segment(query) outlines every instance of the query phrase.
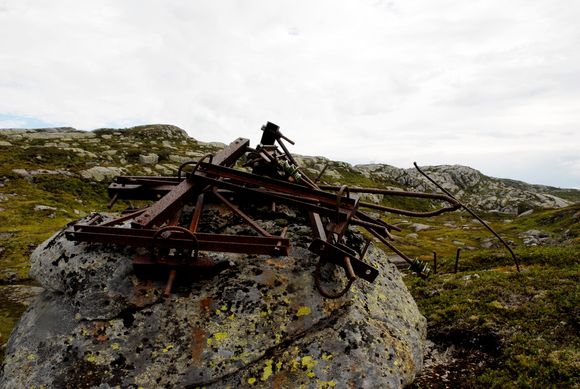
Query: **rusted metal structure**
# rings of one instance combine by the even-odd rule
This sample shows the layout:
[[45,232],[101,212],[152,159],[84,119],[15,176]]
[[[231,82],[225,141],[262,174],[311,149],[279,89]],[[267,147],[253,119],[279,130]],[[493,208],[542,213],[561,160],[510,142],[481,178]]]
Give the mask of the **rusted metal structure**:
[[[393,245],[391,231],[401,229],[363,211],[367,209],[416,217],[432,216],[458,209],[463,205],[449,194],[397,191],[372,188],[349,188],[345,186],[318,185],[318,179],[312,180],[301,170],[284,142],[295,144],[282,134],[278,126],[269,122],[261,128],[263,132],[260,144],[251,149],[249,139],[239,138],[223,149],[198,161],[187,162],[181,165],[176,177],[119,176],[108,188],[112,206],[117,200],[157,200],[149,206],[124,214],[116,219],[104,222],[97,217],[84,224],[73,225],[67,236],[70,240],[123,245],[146,248],[148,253],[134,257],[134,267],[164,269],[168,277],[166,295],[171,292],[172,285],[178,273],[215,266],[203,252],[224,252],[280,256],[289,255],[290,241],[285,237],[286,229],[278,236],[268,232],[241,210],[235,202],[250,198],[288,206],[307,212],[314,238],[308,249],[320,257],[314,274],[316,286],[322,295],[328,298],[337,298],[345,294],[357,277],[372,283],[378,275],[378,271],[363,260],[371,240],[359,251],[345,243],[344,235],[350,225],[360,226],[408,262],[412,271],[425,278],[430,270],[423,262],[408,257]],[[258,234],[249,236],[206,233],[198,231],[204,207],[209,199],[220,202],[244,220]],[[416,212],[363,202],[351,197],[351,193],[376,193],[388,196],[401,196],[443,201],[449,205],[430,212]],[[325,264],[332,264],[343,268],[347,278],[346,285],[338,293],[323,288],[321,269]],[[193,212],[185,222],[181,212],[187,203],[193,205]],[[233,167],[241,163],[249,172]]]

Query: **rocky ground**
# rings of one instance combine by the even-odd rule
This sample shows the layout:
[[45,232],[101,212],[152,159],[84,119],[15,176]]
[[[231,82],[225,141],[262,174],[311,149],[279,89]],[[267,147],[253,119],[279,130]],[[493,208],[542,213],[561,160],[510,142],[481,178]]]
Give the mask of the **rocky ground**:
[[[576,278],[580,237],[580,191],[525,184],[521,182],[488,177],[475,170],[461,166],[436,166],[424,168],[447,188],[463,200],[484,213],[485,219],[524,257],[532,261],[531,270],[524,278],[504,279],[505,266],[509,266],[511,258],[497,260],[499,244],[470,216],[460,212],[429,219],[390,216],[384,220],[404,229],[395,236],[395,243],[411,256],[430,261],[436,251],[438,255],[440,273],[425,284],[403,277],[432,326],[429,330],[433,357],[428,356],[426,372],[418,378],[419,386],[426,387],[431,373],[438,377],[444,375],[452,387],[461,373],[462,362],[471,361],[471,372],[483,371],[476,382],[493,382],[491,376],[498,377],[496,382],[509,382],[510,365],[523,371],[522,388],[531,382],[570,382],[570,368],[578,361],[568,348],[545,332],[536,332],[535,328],[564,328],[563,337],[567,336],[574,312],[568,297],[575,295],[570,288]],[[34,130],[0,130],[0,362],[3,358],[10,332],[33,298],[44,289],[29,276],[29,254],[40,244],[68,223],[93,212],[106,210],[106,188],[112,177],[118,174],[153,175],[174,175],[180,164],[218,150],[222,144],[195,140],[175,126],[153,125],[122,129],[101,129],[86,133],[68,128]],[[328,183],[340,182],[349,185],[433,191],[412,169],[400,169],[386,165],[352,165],[319,157],[297,156],[298,163],[311,177],[315,177],[326,167],[322,180]],[[467,343],[447,344],[439,334],[465,334],[465,339],[478,338],[491,332],[503,345],[499,356],[479,348],[469,348]],[[384,205],[430,211],[439,204],[388,198],[378,195],[365,195],[364,200]],[[510,324],[513,299],[531,302],[541,317],[532,312],[517,313],[527,319]],[[542,361],[543,350],[533,342],[537,339],[548,339],[549,358]],[[456,249],[462,249],[458,276],[447,276],[452,273]],[[469,356],[471,351],[486,361],[501,361],[506,367],[482,364]],[[259,384],[262,373],[271,371],[266,364],[251,375]],[[478,268],[479,282],[462,279]],[[122,202],[112,209],[118,211],[132,204]],[[448,367],[431,363],[438,360],[447,360]],[[239,134],[257,140],[259,134]],[[557,295],[545,300],[540,296],[553,294]],[[443,333],[434,329],[441,325],[445,326]],[[527,335],[521,337],[513,336],[517,331]],[[303,371],[301,358],[296,368]],[[517,293],[511,290],[521,284]]]
[[[312,235],[300,217],[290,218],[291,212],[285,212],[282,220],[280,214],[261,214],[258,222],[273,233],[285,226],[293,246],[290,257],[279,257],[212,254],[211,259],[225,264],[226,269],[218,274],[209,274],[178,285],[170,297],[162,298],[163,281],[148,280],[135,276],[131,264],[135,251],[69,242],[60,233],[39,246],[32,255],[31,274],[45,289],[23,316],[8,343],[3,377],[0,386],[9,388],[38,386],[55,387],[208,387],[309,387],[313,388],[382,387],[396,388],[410,384],[422,366],[426,324],[395,267],[390,264],[381,250],[372,247],[366,258],[381,271],[373,285],[359,280],[349,294],[338,300],[324,299],[315,288],[312,274],[317,258],[306,249]],[[248,230],[245,226],[237,225],[233,216],[212,214],[212,223],[228,226],[222,231],[232,233]],[[216,217],[228,219],[221,223],[216,223]]]

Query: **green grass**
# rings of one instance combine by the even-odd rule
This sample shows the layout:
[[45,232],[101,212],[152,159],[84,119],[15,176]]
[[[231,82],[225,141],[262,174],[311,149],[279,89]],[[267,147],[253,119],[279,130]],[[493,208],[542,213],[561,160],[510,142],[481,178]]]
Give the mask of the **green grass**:
[[[438,273],[425,280],[409,275],[404,278],[421,311],[428,319],[429,337],[442,347],[453,345],[468,350],[463,356],[467,364],[471,356],[484,362],[476,373],[460,382],[462,387],[571,387],[577,382],[580,366],[578,326],[580,316],[578,292],[580,247],[580,204],[562,209],[537,211],[525,217],[491,213],[482,215],[489,224],[516,247],[515,251],[522,264],[522,273],[516,273],[510,256],[505,250],[481,249],[482,242],[493,236],[466,212],[456,212],[431,218],[412,218],[386,214],[383,220],[401,227],[403,231],[394,233],[398,238],[395,245],[411,256],[430,262],[435,251],[438,256]],[[18,282],[26,282],[28,278],[28,255],[33,248],[68,223],[86,213],[106,210],[108,183],[93,183],[77,176],[39,175],[24,180],[11,169],[67,169],[73,173],[98,165],[121,166],[120,158],[135,165],[129,167],[130,174],[146,174],[138,164],[139,154],[150,152],[158,153],[160,163],[168,162],[171,155],[185,155],[186,151],[216,151],[213,147],[200,145],[191,139],[184,144],[176,142],[177,150],[164,148],[161,144],[164,129],[143,126],[132,129],[120,130],[104,129],[96,131],[98,142],[75,140],[81,148],[96,154],[97,160],[79,156],[73,152],[43,145],[53,140],[10,140],[14,145],[9,152],[0,151],[0,193],[9,199],[0,203],[0,233],[10,233],[0,240],[0,284]],[[22,305],[6,299],[0,285],[0,345],[6,341],[9,332],[24,309]],[[342,175],[341,183],[351,186],[385,187],[397,185],[393,182],[375,182],[346,165],[332,162],[329,167]],[[558,245],[522,248],[521,233],[531,229],[543,230],[562,243]],[[424,211],[432,209],[438,204],[421,200],[385,197],[381,204],[393,207]],[[490,340],[495,349],[471,347],[464,340],[470,338]],[[550,188],[555,194],[578,202],[579,192]],[[417,237],[406,236],[415,232],[410,223],[428,224],[431,228],[417,232]],[[452,274],[457,247],[462,248],[458,274]],[[118,136],[105,137],[121,131],[129,144],[120,148]],[[108,147],[119,152],[108,161],[103,153]],[[52,206],[54,210],[34,211],[35,205]],[[114,209],[119,211],[125,205],[121,201]]]
[[[464,265],[468,270],[454,274],[436,274],[425,280],[414,277],[406,277],[406,283],[429,323],[429,337],[443,339],[449,334],[465,333],[485,335],[491,334],[498,340],[499,350],[488,367],[465,383],[465,387],[571,387],[578,382],[580,369],[580,341],[578,337],[580,310],[578,288],[580,277],[580,246],[568,247],[540,247],[516,250],[522,265],[522,273],[516,273],[514,268],[500,265],[507,259],[505,254],[477,252],[470,256]],[[454,339],[448,339],[452,345]]]

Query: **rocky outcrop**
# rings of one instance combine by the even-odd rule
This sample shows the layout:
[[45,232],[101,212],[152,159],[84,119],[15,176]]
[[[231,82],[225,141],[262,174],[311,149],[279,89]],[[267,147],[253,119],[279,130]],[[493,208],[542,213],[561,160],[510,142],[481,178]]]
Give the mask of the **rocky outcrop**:
[[[69,170],[71,174],[78,174],[87,179],[102,180],[112,178],[113,174],[103,174],[102,167],[117,169],[124,168],[126,174],[141,175],[151,174],[153,170],[166,175],[172,175],[182,163],[198,159],[226,145],[218,142],[200,142],[190,137],[183,129],[172,125],[156,124],[120,129],[104,128],[89,132],[66,128],[32,129],[0,129],[0,147],[15,147],[28,150],[27,157],[34,151],[33,159],[51,167],[53,171]],[[531,185],[519,181],[489,177],[474,169],[459,165],[424,166],[425,171],[444,187],[460,199],[479,211],[501,212],[517,215],[533,209],[560,208],[570,206],[574,202],[560,197],[560,195],[573,200],[580,199],[580,192],[538,185]],[[356,185],[429,192],[437,190],[414,169],[403,169],[384,164],[367,164],[353,166],[347,162],[333,161],[323,157],[295,155],[295,159],[305,174],[315,179],[324,168],[323,180],[327,182],[338,182]],[[375,195],[362,195],[361,200],[376,203],[383,202],[383,197]],[[95,172],[89,170],[94,167],[98,167]]]
[[[0,387],[151,387],[295,387],[320,388],[375,387],[396,388],[409,384],[421,368],[426,324],[402,281],[401,276],[382,251],[372,247],[365,258],[381,271],[373,285],[359,280],[347,295],[337,300],[323,299],[315,288],[312,275],[317,259],[306,248],[310,240],[310,230],[297,221],[295,213],[290,210],[257,220],[263,227],[272,230],[286,224],[293,247],[290,256],[281,257],[211,254],[213,260],[222,264],[224,269],[220,274],[197,275],[195,280],[177,284],[171,297],[163,298],[161,292],[164,282],[136,277],[132,265],[133,250],[75,243],[65,240],[62,231],[37,248],[32,256],[32,274],[46,289],[24,314],[8,342],[3,376],[0,380]],[[247,226],[231,225],[223,231],[231,233],[247,230]],[[223,218],[218,215],[212,224],[220,224]]]
[[122,174],[124,169],[115,167],[110,167],[96,166],[89,169],[81,171],[80,174],[83,178],[92,180],[100,182],[106,179],[111,179],[117,176]]
[[[536,185],[531,185],[511,180],[498,179],[486,176],[477,170],[462,165],[441,165],[439,166],[428,166],[423,168],[433,179],[460,199],[468,203],[473,207],[480,210],[502,212],[516,215],[534,208],[559,208],[569,206],[572,202],[547,193],[548,187]],[[394,181],[408,190],[423,191],[432,191],[436,189],[415,169],[402,169],[386,165],[371,164],[373,165],[358,165],[354,167],[366,177],[377,182],[385,181],[390,182]]]

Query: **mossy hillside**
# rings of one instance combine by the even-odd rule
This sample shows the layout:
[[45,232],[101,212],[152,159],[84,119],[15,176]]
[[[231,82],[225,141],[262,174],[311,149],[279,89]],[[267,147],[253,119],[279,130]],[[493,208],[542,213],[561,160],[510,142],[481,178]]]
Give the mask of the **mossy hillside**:
[[[60,138],[36,139],[23,136],[15,137],[0,133],[0,140],[9,141],[13,146],[0,146],[0,231],[3,235],[0,239],[0,284],[28,279],[27,258],[30,250],[70,222],[90,212],[105,211],[108,200],[106,189],[109,180],[98,182],[82,177],[80,173],[95,166],[124,167],[127,174],[158,174],[150,168],[139,164],[139,154],[157,153],[165,171],[176,171],[178,165],[168,159],[171,154],[186,159],[188,153],[195,152],[199,154],[216,150],[214,146],[201,144],[167,125],[156,130],[154,125],[130,129],[98,131],[85,137],[68,139],[68,135],[78,132],[63,132]],[[150,133],[167,135],[167,131],[173,131],[172,146],[168,147]],[[121,202],[114,210],[124,209],[129,203]],[[30,132],[23,135],[36,135],[41,132]],[[30,172],[25,174],[15,170]]]
[[[27,256],[32,248],[71,221],[86,213],[106,210],[108,181],[96,182],[83,178],[79,172],[95,166],[124,167],[127,174],[156,175],[161,173],[154,167],[139,164],[139,154],[157,153],[159,162],[169,173],[177,170],[179,158],[198,159],[200,155],[215,151],[217,147],[177,136],[168,140],[148,136],[149,127],[136,130],[96,130],[94,136],[69,140],[13,138],[9,139],[0,133],[0,140],[9,140],[11,147],[0,147],[0,235],[0,246],[4,250],[0,256],[0,283],[26,282],[28,269]],[[505,277],[513,272],[512,258],[501,250],[481,250],[482,243],[492,236],[466,212],[456,212],[431,218],[412,218],[386,214],[383,219],[402,228],[403,232],[394,232],[398,239],[394,243],[409,255],[430,261],[434,250],[438,253],[439,273],[452,272],[457,248],[462,248],[458,274],[438,274],[425,281],[409,276],[405,278],[424,313],[436,328],[439,323],[447,325],[450,331],[470,330],[474,333],[491,334],[502,342],[512,341],[514,346],[501,355],[501,363],[520,368],[520,364],[527,365],[521,382],[535,382],[534,373],[542,383],[555,371],[566,373],[572,364],[568,348],[559,349],[561,343],[551,343],[551,357],[565,366],[542,373],[533,346],[516,337],[509,337],[516,325],[502,318],[497,303],[509,300],[511,279]],[[567,293],[569,298],[577,298],[574,287],[568,280],[577,272],[578,216],[579,204],[571,207],[555,210],[538,210],[530,215],[519,217],[504,214],[492,213],[482,215],[504,238],[518,247],[516,251],[528,278],[513,294],[518,300],[527,286],[531,288],[536,283],[546,290],[551,290],[547,283],[554,279],[553,289],[561,288],[561,295],[554,295],[556,300]],[[351,186],[389,187],[395,184],[387,179],[376,183],[347,164],[332,161],[330,168],[339,172],[341,179],[324,175],[323,181],[345,183]],[[472,299],[490,293],[491,302],[486,300],[471,307],[484,322],[496,323],[491,328],[481,325],[467,326],[468,321],[459,321],[455,328],[450,316],[456,304],[468,310]],[[537,228],[550,234],[556,242],[565,242],[567,247],[552,246],[548,247],[522,248],[521,232]],[[436,202],[383,197],[381,203],[389,206],[419,210],[431,210],[441,205]],[[10,327],[23,310],[22,305],[5,305],[10,312],[0,326]],[[497,385],[505,384],[510,370],[494,370],[490,367],[482,373],[482,377],[498,375]],[[480,289],[460,288],[464,277],[475,272],[481,277],[472,283]],[[13,169],[39,170],[46,169],[57,174],[35,174],[27,177],[14,173]],[[412,223],[427,224],[430,228],[415,232]],[[560,314],[549,314],[548,320],[558,320]],[[123,209],[129,204],[121,202],[113,210]],[[37,204],[54,208],[35,210]],[[484,378],[473,385],[488,385]],[[533,320],[532,312],[526,312],[527,318]],[[575,257],[576,268],[569,267]],[[483,283],[489,284],[489,291],[483,287]],[[441,300],[434,299],[438,292]],[[558,273],[560,266],[565,273]]]
[[476,353],[481,345],[474,344],[472,340],[485,338],[487,342],[492,342],[495,350],[487,350],[481,369],[475,368],[475,374],[463,378],[462,387],[572,387],[579,377],[580,342],[577,336],[580,313],[578,289],[580,278],[580,247],[546,247],[524,248],[515,250],[521,262],[522,272],[517,274],[513,266],[502,266],[503,262],[508,259],[505,254],[479,253],[466,258],[463,271],[453,274],[449,273],[432,275],[427,281],[414,277],[406,277],[406,282],[429,323],[429,337],[438,341],[440,345],[462,347],[467,346],[461,334],[468,334],[471,346],[467,345],[469,352]]

